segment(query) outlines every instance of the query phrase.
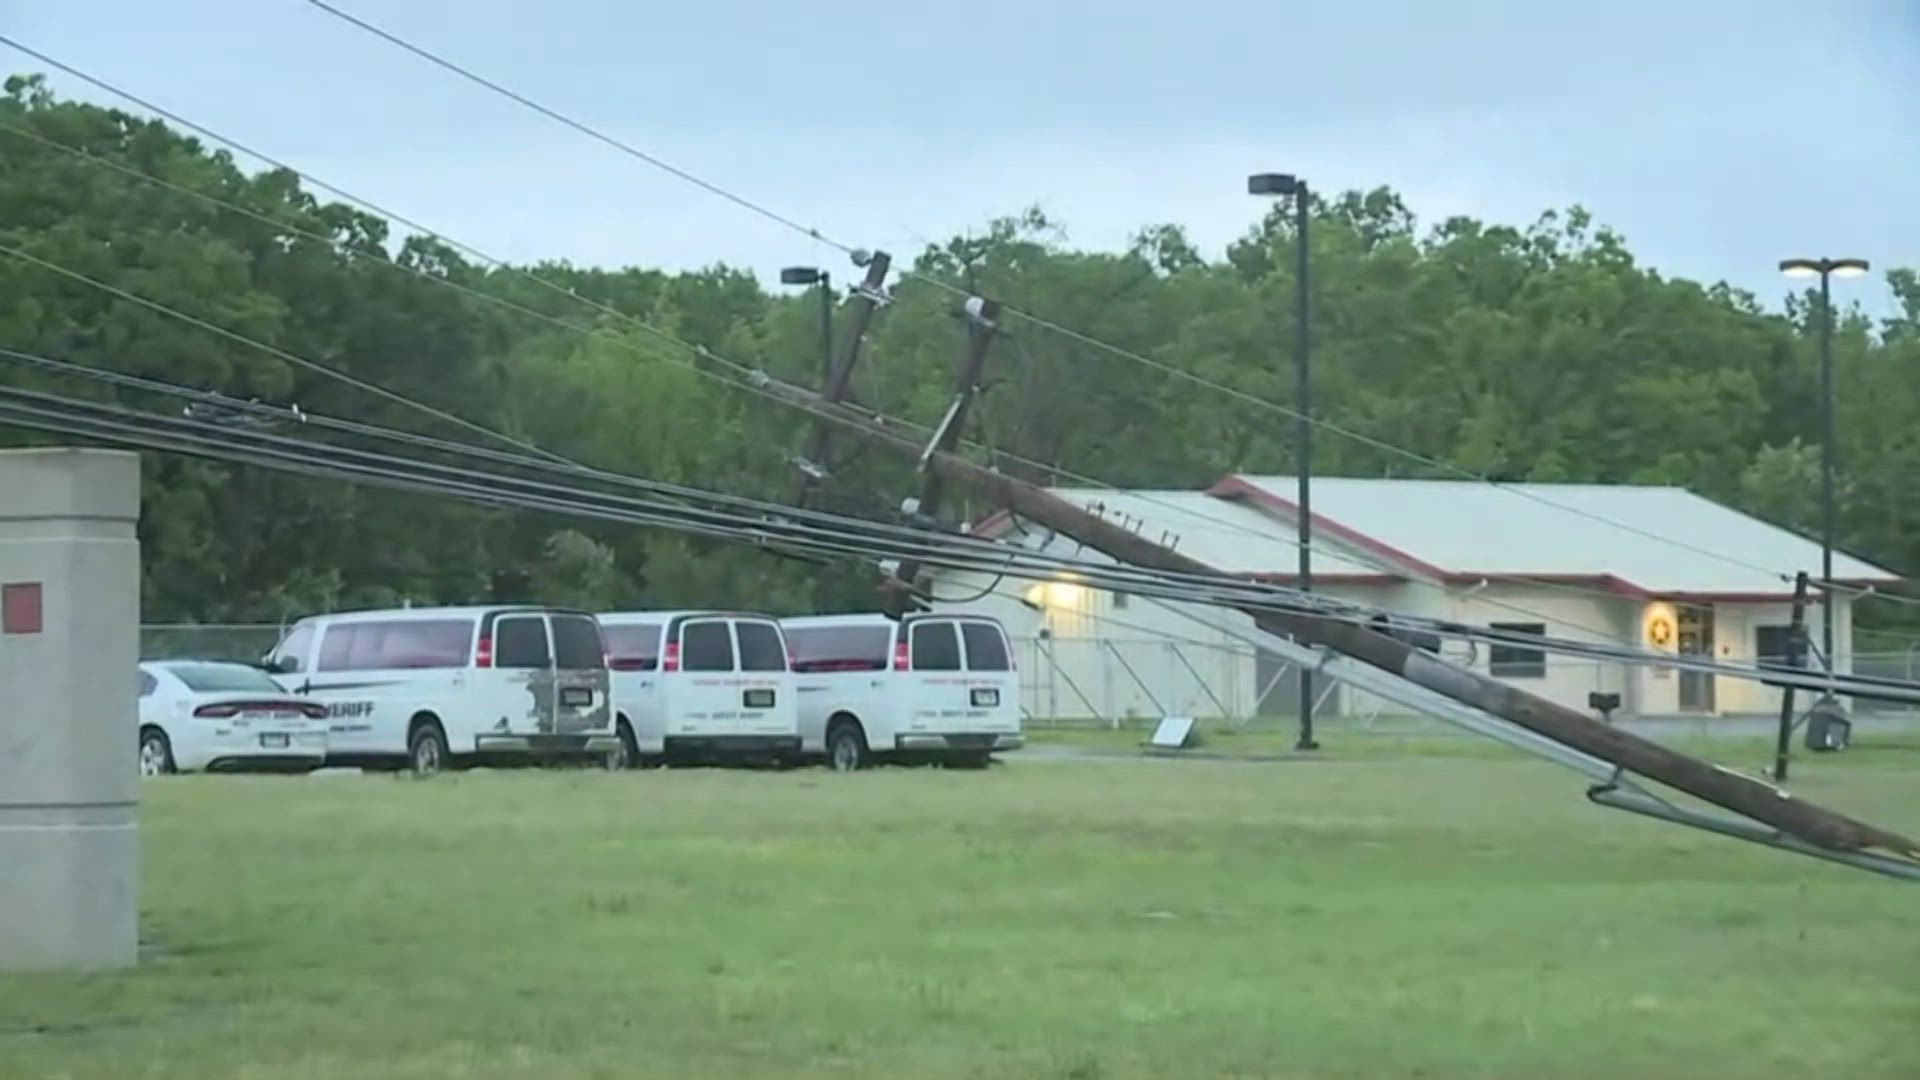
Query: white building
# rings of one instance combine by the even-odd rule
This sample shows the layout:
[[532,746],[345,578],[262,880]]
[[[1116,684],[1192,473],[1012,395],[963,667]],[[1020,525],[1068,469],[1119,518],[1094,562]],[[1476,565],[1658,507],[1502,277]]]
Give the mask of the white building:
[[[1471,481],[1316,478],[1312,483],[1315,591],[1409,615],[1744,663],[1783,655],[1795,571],[1819,579],[1819,544],[1677,488],[1578,484],[1493,484]],[[941,571],[933,592],[955,606],[994,614],[1020,641],[1025,706],[1034,718],[1146,719],[1166,715],[1238,718],[1295,711],[1298,675],[1259,646],[1249,618],[1238,612],[1110,594],[1064,580],[1040,584]],[[1056,493],[1222,570],[1287,585],[1296,580],[1294,478],[1235,475],[1202,492],[1055,489]],[[1546,654],[1535,650],[1447,642],[1442,655],[1575,709],[1588,710],[1591,691],[1619,693],[1619,716],[1739,716],[1777,713],[1778,691],[1747,679]],[[1059,553],[1108,561],[1036,525],[1000,514],[983,521],[976,531]],[[1316,686],[1322,717],[1394,710],[1358,691]],[[1837,554],[1835,579],[1864,590],[1898,582],[1887,569]],[[1851,595],[1835,600],[1836,651],[1841,671],[1852,670]],[[1820,641],[1818,590],[1808,612],[1811,639]]]

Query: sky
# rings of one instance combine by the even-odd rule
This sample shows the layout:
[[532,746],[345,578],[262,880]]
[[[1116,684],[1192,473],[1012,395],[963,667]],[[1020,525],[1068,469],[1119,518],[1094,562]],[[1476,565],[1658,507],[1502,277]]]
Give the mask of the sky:
[[[1555,6],[1534,0],[1290,4],[1273,0],[811,4],[713,0],[676,4],[604,0],[336,0],[340,7],[716,184],[853,246],[910,252],[1037,203],[1082,247],[1115,248],[1145,224],[1177,222],[1211,255],[1248,229],[1265,207],[1244,192],[1248,172],[1297,172],[1322,191],[1391,186],[1426,224],[1460,213],[1514,225],[1577,203],[1623,234],[1636,256],[1668,275],[1735,283],[1776,305],[1789,289],[1774,267],[1788,255],[1861,256],[1880,268],[1920,263],[1920,0],[1623,0]],[[772,280],[783,264],[822,264],[843,280],[857,273],[841,253],[461,80],[300,0],[0,0],[0,32],[501,258],[690,268],[729,262]],[[1835,288],[1876,314],[1892,305],[1879,275]],[[62,94],[106,102],[104,93],[64,76],[49,79]],[[38,62],[0,45],[0,70],[44,70]]]

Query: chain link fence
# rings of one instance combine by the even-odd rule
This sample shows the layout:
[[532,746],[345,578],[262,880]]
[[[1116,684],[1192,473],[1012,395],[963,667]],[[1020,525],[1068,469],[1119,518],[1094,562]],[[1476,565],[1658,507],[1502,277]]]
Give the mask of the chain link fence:
[[207,659],[249,662],[259,660],[277,644],[282,635],[282,627],[272,624],[145,624],[140,629],[140,655],[143,660],[179,659]]
[[[1300,672],[1296,668],[1249,644],[1220,645],[1159,638],[1122,639],[1046,636],[1015,639],[1023,703],[1030,727],[1146,727],[1167,716],[1190,717],[1242,730],[1289,729],[1297,722]],[[1778,692],[1755,681],[1669,669],[1656,669],[1643,690],[1655,713],[1645,718],[1622,715],[1623,722],[1705,734],[1763,727],[1779,710]],[[1636,698],[1625,690],[1639,671],[1621,663],[1548,655],[1530,662],[1529,670],[1503,673],[1520,686],[1589,713],[1589,694],[1616,695],[1622,707]],[[1331,728],[1400,734],[1451,733],[1458,729],[1358,691],[1341,691],[1328,680],[1314,680],[1315,721]],[[1920,683],[1920,646],[1907,652],[1862,654],[1855,658],[1856,673]],[[1860,698],[1852,703],[1862,717],[1920,722],[1920,706]],[[1817,695],[1798,694],[1798,707],[1803,710]]]
[[[1146,727],[1167,716],[1187,716],[1250,731],[1293,726],[1297,709],[1300,672],[1250,645],[1219,645],[1159,638],[1138,639],[1026,637],[1014,641],[1025,721],[1033,727]],[[251,662],[265,656],[282,637],[283,627],[272,624],[152,624],[141,626],[142,659],[215,659]],[[1347,729],[1391,733],[1445,733],[1457,730],[1441,722],[1409,714],[1363,694],[1340,694],[1329,681],[1317,680],[1313,686],[1317,721]],[[1587,690],[1616,690],[1622,666],[1549,656],[1538,684],[1556,687],[1564,699],[1583,700]],[[1862,654],[1854,659],[1858,674],[1920,683],[1920,644],[1906,651]],[[1859,699],[1853,706],[1861,716],[1920,720],[1920,708],[1902,703]],[[1674,721],[1709,731],[1725,719],[1707,713]]]

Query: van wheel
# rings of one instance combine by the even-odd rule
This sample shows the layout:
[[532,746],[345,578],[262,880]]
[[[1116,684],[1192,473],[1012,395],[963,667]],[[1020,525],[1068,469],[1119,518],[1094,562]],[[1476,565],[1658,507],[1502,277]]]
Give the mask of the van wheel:
[[640,762],[640,756],[635,736],[626,717],[620,716],[617,722],[618,749],[608,754],[606,761],[607,769],[618,770],[637,768]]
[[140,735],[138,760],[140,776],[154,776],[174,774],[177,770],[168,739],[164,732],[155,727],[142,728]]
[[448,768],[450,758],[444,733],[436,721],[428,720],[416,724],[409,739],[409,768],[416,777],[432,776]]
[[860,725],[853,720],[839,719],[830,725],[826,740],[826,746],[829,765],[835,771],[849,772],[866,768],[870,763],[870,753]]

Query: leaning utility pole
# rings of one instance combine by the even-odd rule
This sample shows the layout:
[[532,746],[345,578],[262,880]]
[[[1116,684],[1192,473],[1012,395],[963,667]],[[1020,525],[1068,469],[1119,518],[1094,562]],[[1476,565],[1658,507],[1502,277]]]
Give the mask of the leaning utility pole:
[[[850,304],[850,325],[824,385],[821,397],[827,403],[837,404],[845,398],[858,357],[859,350],[876,309],[884,300],[884,283],[890,267],[890,255],[877,251],[867,256],[865,276],[861,285],[854,290]],[[826,458],[831,439],[832,423],[824,418],[817,418],[805,454],[793,460],[801,474],[792,503],[797,506],[804,506],[815,485],[827,476],[829,471]]]
[[[966,300],[961,313],[966,325],[967,343],[957,372],[952,400],[919,463],[924,477],[922,491],[917,501],[906,508],[910,515],[930,520],[937,519],[945,492],[945,478],[941,469],[930,467],[934,455],[950,455],[960,444],[964,427],[981,382],[985,361],[996,330],[1000,303],[975,296]],[[913,594],[922,565],[910,560],[902,563],[886,584],[889,592],[885,605],[887,613],[896,617],[921,605]]]
[[[1789,630],[1788,655],[1784,658],[1786,667],[1797,669],[1804,667],[1806,653],[1805,622],[1809,584],[1808,574],[1802,570],[1796,576]],[[1795,696],[1795,686],[1790,683],[1781,685],[1782,697],[1778,723],[1775,760],[1772,775],[1774,782],[1783,783],[1787,780]]]
[[[1920,859],[1920,843],[1808,803],[1770,784],[1679,753],[1502,682],[1439,659],[1402,640],[1338,617],[1244,609],[1262,630],[1354,658],[1616,767],[1694,796],[1823,849],[1837,852],[1890,851],[1906,859]],[[1126,564],[1173,572],[1215,574],[1221,571],[1108,521],[1045,490],[929,446],[867,414],[791,386],[769,381],[762,387],[776,397],[862,434],[876,444],[916,459],[949,482],[971,488],[988,501]]]

